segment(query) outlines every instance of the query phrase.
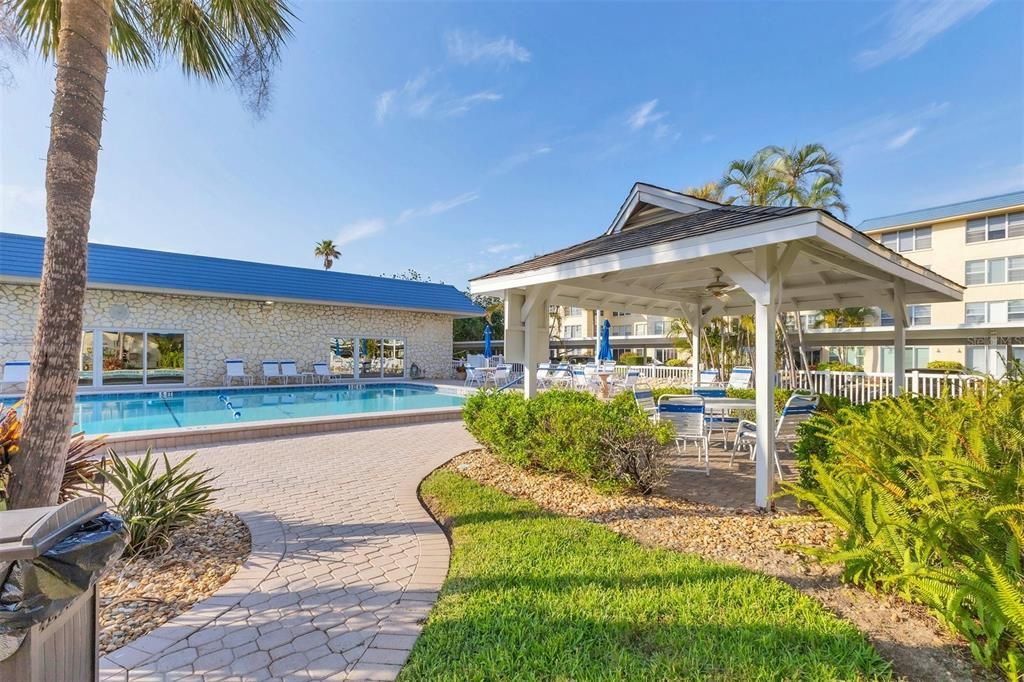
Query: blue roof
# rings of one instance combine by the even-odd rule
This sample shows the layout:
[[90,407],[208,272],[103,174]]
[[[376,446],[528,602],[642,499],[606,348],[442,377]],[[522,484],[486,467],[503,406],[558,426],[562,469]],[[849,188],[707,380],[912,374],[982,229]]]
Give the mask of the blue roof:
[[1024,205],[1024,191],[1020,191],[923,209],[865,220],[858,225],[857,229],[863,232],[889,227],[926,222],[931,222],[955,216],[999,210]]
[[[453,286],[448,285],[217,258],[89,243],[87,283],[91,286],[111,285],[120,288],[155,289],[186,293],[191,292],[229,297],[233,295],[271,300],[289,300],[369,307],[381,307],[438,312],[460,316],[479,316],[484,311]],[[44,238],[0,232],[0,280],[12,277],[38,279],[41,274]]]

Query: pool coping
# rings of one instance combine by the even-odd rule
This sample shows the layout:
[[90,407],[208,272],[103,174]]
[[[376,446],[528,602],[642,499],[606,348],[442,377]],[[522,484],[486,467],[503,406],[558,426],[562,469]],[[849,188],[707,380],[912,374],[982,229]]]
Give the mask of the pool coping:
[[149,449],[183,449],[196,446],[343,431],[356,429],[373,428],[458,420],[462,418],[462,406],[414,409],[274,420],[121,432],[105,436],[94,436],[121,455],[142,453]]

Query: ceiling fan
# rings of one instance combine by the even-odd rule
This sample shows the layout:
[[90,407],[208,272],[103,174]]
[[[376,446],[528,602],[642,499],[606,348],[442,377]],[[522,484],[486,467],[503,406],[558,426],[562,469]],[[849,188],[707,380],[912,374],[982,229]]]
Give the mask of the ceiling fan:
[[712,268],[715,273],[715,278],[705,286],[705,293],[711,295],[720,300],[728,300],[728,293],[737,288],[737,285],[730,284],[722,281],[723,271],[718,268]]

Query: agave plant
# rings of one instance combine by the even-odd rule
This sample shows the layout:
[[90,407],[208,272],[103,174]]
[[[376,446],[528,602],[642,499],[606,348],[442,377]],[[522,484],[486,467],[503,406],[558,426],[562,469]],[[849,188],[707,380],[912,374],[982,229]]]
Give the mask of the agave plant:
[[945,622],[969,641],[973,653],[984,665],[999,665],[1012,680],[1024,671],[1024,381],[991,385],[961,398],[919,399],[907,396],[871,404],[868,409],[845,412],[827,436],[827,459],[810,458],[814,481],[785,484],[785,491],[812,505],[840,531],[835,545],[824,550],[806,550],[826,562],[843,564],[845,579],[872,589],[891,591],[931,608]]
[[156,552],[167,547],[174,532],[193,523],[196,518],[210,509],[213,494],[220,490],[212,485],[215,477],[210,476],[210,469],[189,470],[189,465],[196,453],[192,454],[172,466],[166,455],[162,457],[163,471],[157,471],[158,460],[148,450],[142,458],[126,458],[109,449],[109,457],[102,470],[106,480],[116,491],[117,496],[109,496],[96,484],[92,483],[92,489],[110,500],[112,506],[123,519],[128,530],[129,538],[125,554],[129,556]]

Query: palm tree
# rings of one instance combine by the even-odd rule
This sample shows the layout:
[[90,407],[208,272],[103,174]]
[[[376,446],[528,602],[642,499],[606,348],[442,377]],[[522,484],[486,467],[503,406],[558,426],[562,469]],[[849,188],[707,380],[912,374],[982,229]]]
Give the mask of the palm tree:
[[314,251],[315,256],[323,259],[324,270],[330,270],[334,263],[334,260],[340,258],[341,254],[330,239],[320,240],[315,246]]
[[46,175],[47,232],[40,285],[40,303],[33,343],[20,454],[13,462],[10,502],[12,508],[50,505],[56,502],[72,425],[74,396],[78,377],[78,349],[81,344],[87,246],[105,101],[108,55],[126,65],[141,68],[154,67],[162,54],[178,59],[185,74],[213,81],[232,80],[245,96],[249,107],[259,115],[269,105],[269,76],[290,31],[291,13],[284,0],[169,2],[165,0],[10,0],[22,37],[46,58],[55,58],[56,72]]
[[683,190],[683,194],[685,194],[699,199],[703,199],[716,202],[720,202],[722,198],[722,188],[718,182],[710,181],[700,186],[694,187],[689,187]]
[[737,193],[733,196],[727,198],[723,203],[740,203],[752,205],[776,205],[785,194],[786,189],[781,177],[773,171],[774,147],[765,147],[757,152],[749,159],[739,159],[731,162],[719,184],[723,197],[728,189],[735,189]]
[[833,178],[823,175],[815,179],[807,191],[799,197],[799,205],[823,209],[834,213],[838,212],[845,218],[848,212],[848,207],[843,198],[839,184]]
[[812,143],[799,146],[795,145],[788,150],[778,146],[766,147],[767,152],[772,158],[771,164],[773,173],[777,176],[784,187],[782,198],[786,200],[790,206],[798,205],[805,206],[809,205],[806,201],[812,184],[824,178],[826,183],[832,185],[837,191],[843,180],[841,160],[819,143]]

